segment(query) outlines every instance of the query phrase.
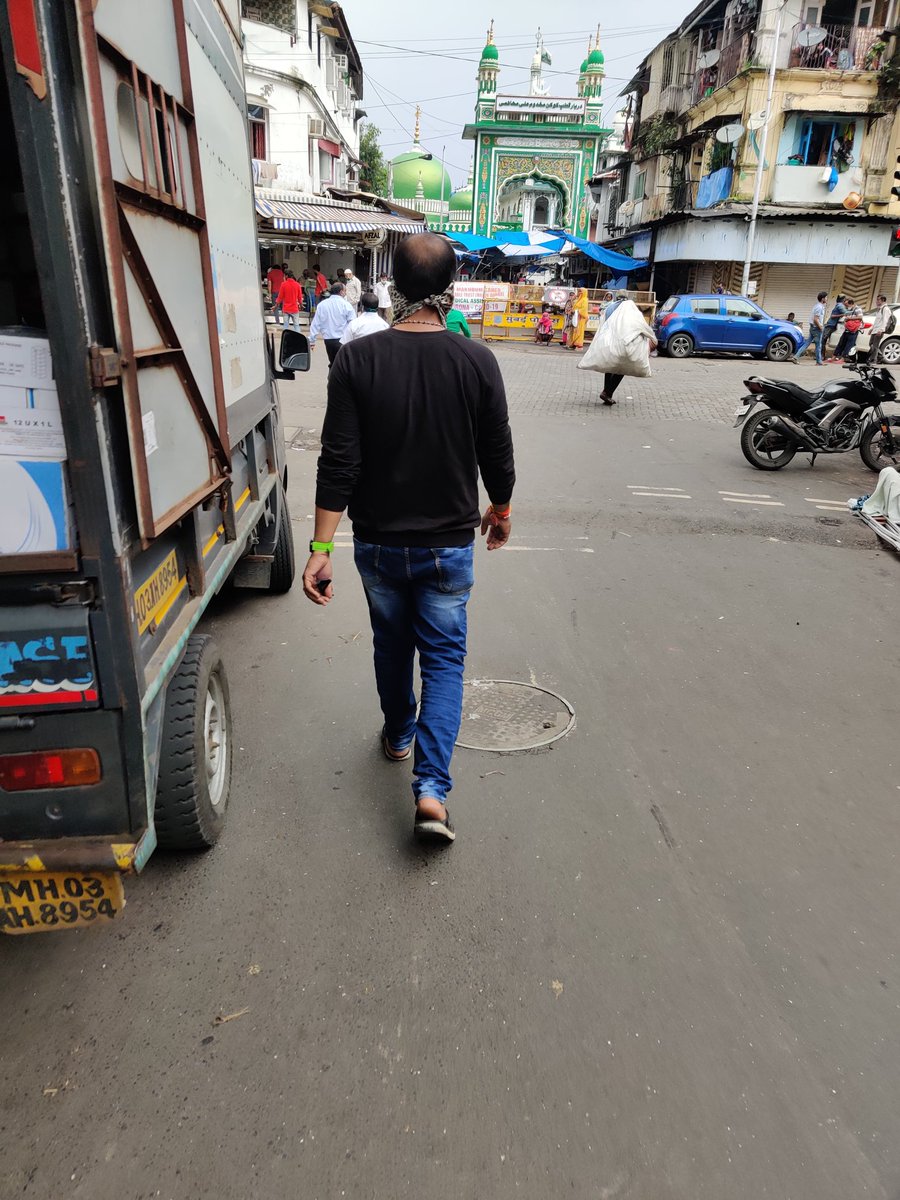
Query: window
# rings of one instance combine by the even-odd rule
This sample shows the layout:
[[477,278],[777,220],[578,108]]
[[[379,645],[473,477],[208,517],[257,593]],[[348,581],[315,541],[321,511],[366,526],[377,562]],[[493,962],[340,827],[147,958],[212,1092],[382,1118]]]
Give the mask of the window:
[[872,3],[863,2],[858,5],[855,25],[863,27],[869,27],[872,23],[873,6]]
[[720,315],[720,306],[719,301],[715,298],[691,299],[691,306],[693,314],[706,315]]
[[725,312],[726,316],[737,317],[749,319],[758,314],[757,311],[752,304],[745,300],[739,299],[727,299],[725,303]]
[[659,310],[659,314],[664,314],[674,310],[679,300],[679,296],[673,296],[666,300]]
[[836,165],[839,159],[849,165],[853,164],[853,145],[855,138],[855,123],[830,119],[805,119],[801,122],[799,139],[796,151],[790,155],[788,162],[793,165],[820,166]]
[[320,68],[322,65],[322,37],[321,33],[317,31],[316,38],[317,36],[317,61]]
[[662,64],[660,85],[663,90],[673,82],[674,68],[674,60],[675,50],[674,45],[670,43],[664,47]]
[[248,105],[248,114],[250,135],[251,157],[258,160],[267,160],[267,110],[260,105]]
[[310,51],[313,49],[313,15],[311,10],[308,10],[307,17],[308,15],[308,46]]
[[646,184],[646,172],[640,172],[635,175],[632,199],[636,201],[644,199],[646,194],[645,186]]
[[804,10],[803,21],[806,25],[816,26],[820,23],[822,8],[820,4],[807,5]]

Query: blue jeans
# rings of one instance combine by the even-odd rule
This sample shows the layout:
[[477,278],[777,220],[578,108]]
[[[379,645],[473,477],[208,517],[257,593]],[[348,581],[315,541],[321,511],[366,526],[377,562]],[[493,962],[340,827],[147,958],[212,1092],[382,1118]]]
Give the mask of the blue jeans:
[[[389,547],[354,541],[355,560],[367,598],[373,632],[375,673],[387,739],[393,749],[404,750],[415,740],[413,792],[416,800],[427,795],[443,802],[452,787],[450,763],[461,720],[467,627],[466,607],[474,581],[474,545],[458,548]],[[414,652],[418,651],[422,690],[418,715],[413,683]]]
[[809,334],[798,349],[795,356],[798,359],[802,356],[810,345],[814,345],[817,364],[822,365],[823,361],[822,354],[822,344],[823,330],[810,324],[809,329]]

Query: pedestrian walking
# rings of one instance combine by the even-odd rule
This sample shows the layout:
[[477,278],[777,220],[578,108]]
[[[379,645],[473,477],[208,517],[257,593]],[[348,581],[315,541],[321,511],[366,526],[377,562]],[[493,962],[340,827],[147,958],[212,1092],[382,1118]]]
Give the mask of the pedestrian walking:
[[375,290],[378,300],[378,315],[389,324],[391,323],[392,315],[389,278],[386,272],[382,272],[379,276],[375,286]]
[[[303,577],[304,592],[312,602],[325,606],[333,600],[333,537],[347,505],[353,523],[355,560],[367,599],[373,631],[375,674],[384,721],[380,748],[391,764],[408,760],[414,741],[413,793],[416,804],[414,831],[420,838],[449,843],[456,837],[445,802],[453,784],[449,766],[461,719],[467,627],[466,608],[474,581],[474,529],[480,525],[490,551],[505,546],[510,534],[510,505],[515,475],[503,380],[492,352],[480,342],[448,335],[444,321],[451,306],[455,256],[447,239],[427,232],[406,238],[395,251],[392,297],[396,320],[389,331],[345,347],[331,371],[317,480],[315,531]],[[478,471],[492,503],[482,517],[478,507]],[[422,683],[419,710],[413,689],[416,650]]]
[[879,361],[879,346],[884,337],[893,332],[896,325],[896,320],[892,308],[888,303],[886,295],[880,294],[877,298],[876,304],[877,306],[875,318],[872,325],[868,358],[870,363],[875,363]]
[[388,329],[389,325],[378,313],[378,305],[377,296],[372,292],[364,292],[361,299],[362,313],[349,322],[340,339],[342,345]]
[[267,273],[267,280],[276,324],[281,324],[281,308],[278,302],[278,297],[280,289],[285,277],[285,273],[288,265],[284,263],[279,266],[274,264],[270,267]]
[[824,365],[822,354],[822,338],[825,321],[825,302],[827,298],[827,292],[820,292],[817,296],[817,300],[812,310],[809,325],[809,334],[798,349],[793,361],[798,364],[801,357],[811,344],[815,347],[816,365]]
[[572,315],[573,325],[569,340],[570,348],[574,350],[583,348],[586,326],[589,310],[587,291],[584,287],[579,287],[572,304]]
[[355,310],[344,298],[344,284],[334,283],[325,298],[319,301],[310,326],[310,348],[314,349],[317,337],[321,335],[325,344],[330,369],[341,345],[341,340],[347,327],[356,316]]
[[350,268],[344,270],[345,298],[350,305],[354,308],[354,311],[358,310],[362,293],[362,286],[361,282]]
[[864,317],[863,309],[851,298],[845,298],[846,310],[843,323],[843,331],[838,341],[832,361],[837,362],[843,362],[855,348],[858,337],[863,325]]
[[[650,374],[649,354],[657,345],[651,329],[637,305],[629,299],[626,291],[618,291],[613,302],[606,307],[601,326],[588,352],[578,366],[588,369],[603,369],[602,356],[609,355],[616,358],[618,370],[604,370],[604,386],[599,397],[605,406],[611,406],[616,403],[614,395],[625,376],[645,377]],[[623,326],[613,346],[611,319],[619,309],[622,313],[619,323]],[[598,356],[598,365],[593,367],[593,359]],[[609,326],[609,336],[603,336]],[[631,337],[623,332],[626,328]],[[607,341],[611,343],[609,347],[605,345]]]
[[278,302],[283,312],[285,328],[289,328],[293,325],[299,333],[300,327],[300,313],[302,306],[302,290],[292,271],[287,269],[278,294]]
[[829,341],[836,331],[847,310],[846,297],[839,294],[824,326],[822,340],[822,351],[823,357],[827,354]]
[[448,331],[459,334],[467,338],[471,338],[471,332],[465,316],[463,312],[453,306],[446,314],[446,327]]

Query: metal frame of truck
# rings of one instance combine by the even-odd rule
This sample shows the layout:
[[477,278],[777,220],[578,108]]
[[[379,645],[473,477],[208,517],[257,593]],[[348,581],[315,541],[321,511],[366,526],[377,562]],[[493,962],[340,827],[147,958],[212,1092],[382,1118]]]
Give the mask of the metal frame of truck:
[[[68,455],[68,481],[76,541],[72,550],[0,558],[0,632],[7,669],[0,692],[0,928],[9,933],[87,923],[99,915],[88,899],[102,886],[108,916],[121,905],[120,873],[142,869],[157,844],[199,848],[215,841],[221,821],[182,819],[203,786],[203,707],[201,659],[219,680],[217,702],[227,708],[227,682],[214,650],[194,633],[207,605],[229,577],[246,586],[285,592],[293,580],[293,544],[285,497],[287,476],[274,377],[294,377],[277,371],[264,332],[246,119],[237,0],[170,0],[150,6],[138,0],[10,0],[0,24],[0,47]],[[100,776],[95,783],[70,785],[69,765],[77,748],[94,751]],[[47,785],[7,790],[11,764],[23,763],[16,778]],[[55,753],[63,766],[42,776],[39,757]],[[297,334],[298,368],[309,365]],[[230,732],[228,712],[219,714],[220,729]],[[173,716],[173,688],[182,707]]]

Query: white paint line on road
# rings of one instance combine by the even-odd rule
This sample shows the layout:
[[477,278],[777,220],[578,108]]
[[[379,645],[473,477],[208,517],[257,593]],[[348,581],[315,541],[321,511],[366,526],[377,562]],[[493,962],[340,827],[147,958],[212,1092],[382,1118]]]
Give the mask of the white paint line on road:
[[683,492],[685,489],[672,487],[664,487],[656,485],[627,485],[628,490],[643,489],[651,489],[657,492]]
[[692,497],[682,492],[661,492],[639,491],[633,491],[631,496],[638,497],[647,497],[665,499],[687,499],[691,501]]
[[508,551],[526,551],[545,552],[562,553],[569,552],[593,554],[595,552],[593,548],[580,547],[572,548],[530,546],[514,545],[508,545],[503,548]]
[[723,496],[723,500],[727,502],[731,502],[748,504],[760,506],[784,506],[783,502],[779,502],[770,500],[755,499],[743,498],[735,496]]
[[816,504],[816,509],[821,511],[842,512],[848,512],[846,504],[839,505],[829,504]]
[[720,490],[718,494],[725,497],[733,497],[759,499],[771,499],[771,495],[769,494],[743,493],[734,491]]
[[846,507],[845,502],[834,498],[816,498],[804,497],[804,501],[816,504],[840,505],[842,507]]

